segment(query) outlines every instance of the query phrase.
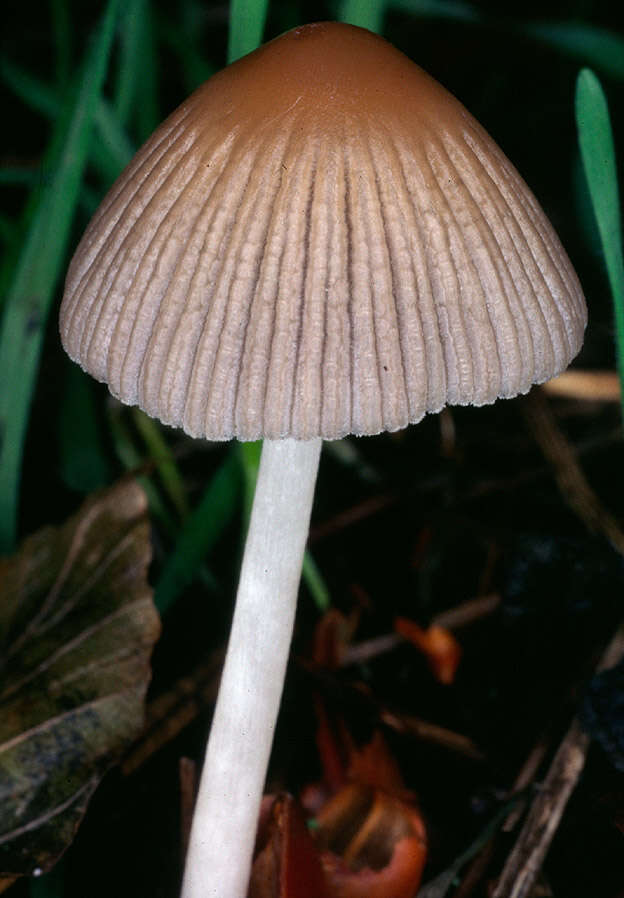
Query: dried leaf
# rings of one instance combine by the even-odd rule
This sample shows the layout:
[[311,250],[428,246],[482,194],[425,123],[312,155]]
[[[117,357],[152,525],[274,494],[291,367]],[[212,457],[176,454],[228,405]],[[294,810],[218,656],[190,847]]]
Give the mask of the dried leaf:
[[[427,839],[424,823],[413,794],[405,788],[398,765],[380,732],[375,730],[370,741],[362,746],[357,746],[341,716],[330,713],[320,696],[315,696],[314,705],[318,723],[316,737],[322,772],[322,781],[306,786],[301,795],[303,806],[315,819],[314,834],[319,850],[331,898],[413,898],[421,879],[427,856]],[[357,618],[349,619],[334,609],[323,616],[316,629],[313,650],[314,663],[332,670],[338,668],[354,632]]]
[[352,783],[341,790],[325,805],[317,817],[316,838],[322,848],[323,867],[329,882],[332,896],[336,898],[412,898],[420,883],[427,856],[426,836],[421,816],[416,807],[398,797],[360,783]]
[[146,576],[151,553],[145,494],[135,482],[127,481],[90,498],[73,518],[60,528],[47,527],[27,539],[15,557],[0,560],[0,798],[2,813],[0,837],[0,874],[12,875],[48,870],[71,841],[91,795],[103,773],[137,735],[143,726],[144,697],[150,677],[149,656],[159,633],[159,622]]
[[425,629],[409,619],[400,617],[395,620],[394,626],[397,633],[409,641],[425,655],[428,664],[433,674],[439,682],[445,685],[449,685],[453,683],[462,653],[460,645],[450,631],[441,626],[434,624]]
[[265,796],[261,811],[258,835],[258,843],[251,876],[248,898],[330,898],[316,847],[306,827],[302,812],[292,795],[283,794],[276,796]]

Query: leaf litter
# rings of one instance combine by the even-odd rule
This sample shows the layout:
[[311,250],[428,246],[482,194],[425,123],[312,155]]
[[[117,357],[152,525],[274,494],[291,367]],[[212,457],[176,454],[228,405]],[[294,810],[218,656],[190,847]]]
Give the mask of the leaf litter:
[[49,870],[71,841],[99,780],[143,729],[144,699],[150,677],[150,655],[161,628],[146,575],[151,558],[150,533],[145,494],[135,481],[124,479],[108,490],[92,495],[77,513],[60,527],[46,527],[26,539],[15,556],[0,560],[0,804],[3,808],[0,830],[0,875],[15,876]]

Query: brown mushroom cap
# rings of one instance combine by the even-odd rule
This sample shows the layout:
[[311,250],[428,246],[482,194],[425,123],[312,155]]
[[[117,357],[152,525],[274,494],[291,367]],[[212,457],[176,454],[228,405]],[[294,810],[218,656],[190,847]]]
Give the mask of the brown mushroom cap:
[[232,65],[206,82],[161,125],[117,180],[88,227],[70,266],[61,313],[61,334],[67,353],[122,400],[196,436],[225,439],[337,437],[399,429],[448,403],[480,405],[521,393],[563,371],[581,346],[587,313],[580,285],[560,242],[529,189],[497,146],[457,100],[389,43],[365,30],[334,22],[296,28]]

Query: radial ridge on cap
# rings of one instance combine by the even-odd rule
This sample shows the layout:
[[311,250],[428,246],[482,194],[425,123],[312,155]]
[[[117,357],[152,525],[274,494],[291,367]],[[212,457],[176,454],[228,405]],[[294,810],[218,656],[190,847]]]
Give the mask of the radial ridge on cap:
[[563,371],[580,347],[587,316],[578,279],[553,229],[526,184],[484,130],[454,97],[390,44],[361,28],[322,22],[290,31],[212,77],[171,115],[140,150],[110,190],[90,224],[70,265],[61,312],[61,334],[67,353],[122,400],[196,436],[218,439],[337,437],[400,429],[449,403],[480,405],[521,393]]

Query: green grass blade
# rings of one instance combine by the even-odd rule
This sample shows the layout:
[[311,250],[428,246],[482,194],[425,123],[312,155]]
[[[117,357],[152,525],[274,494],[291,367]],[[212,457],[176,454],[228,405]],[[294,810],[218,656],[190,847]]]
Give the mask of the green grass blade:
[[176,57],[187,91],[191,92],[215,73],[218,67],[205,58],[206,42],[206,20],[208,12],[205,4],[198,0],[184,0],[179,6],[179,13],[174,22],[156,10],[154,11],[158,42],[171,50]]
[[518,30],[538,41],[565,54],[597,68],[609,75],[620,79],[624,78],[624,37],[610,30],[586,24],[579,24],[567,22],[544,23],[538,22],[518,25]]
[[119,59],[116,75],[113,104],[114,113],[118,121],[124,125],[128,123],[136,98],[137,83],[141,73],[142,50],[141,43],[143,27],[141,20],[145,12],[145,0],[131,0],[122,12],[119,30]]
[[304,555],[302,574],[303,579],[316,605],[321,613],[327,611],[331,604],[330,594],[328,588],[320,570],[313,557],[307,549]]
[[[108,422],[115,451],[120,462],[129,473],[135,473],[144,466],[144,460],[134,444],[124,419],[126,408],[113,402],[109,407],[108,414]],[[170,538],[177,532],[177,525],[162,499],[159,491],[148,476],[138,475],[137,480],[147,495],[151,517],[160,524]]]
[[232,449],[213,477],[197,507],[188,517],[181,531],[174,550],[165,564],[155,591],[155,604],[161,613],[167,611],[181,592],[189,585],[198,573],[207,555],[221,534],[231,521],[238,507],[241,484],[241,471],[236,449]]
[[622,394],[624,404],[624,261],[622,251],[622,235],[615,151],[607,101],[598,78],[590,69],[583,69],[579,74],[576,87],[575,107],[581,157],[593,209],[599,232],[614,305],[618,367]]
[[212,76],[217,70],[215,66],[206,61],[196,47],[188,44],[186,36],[182,29],[163,26],[161,39],[165,45],[169,47],[178,58],[183,75],[184,83],[188,92],[192,92],[202,83]]
[[62,91],[68,86],[70,73],[71,60],[72,36],[71,23],[67,0],[51,0],[52,28],[54,36],[56,83],[58,89]]
[[109,0],[104,18],[83,70],[75,100],[58,122],[45,166],[52,172],[50,181],[42,190],[33,219],[18,261],[14,279],[5,302],[0,339],[0,510],[0,551],[11,550],[15,542],[19,485],[23,448],[46,323],[58,279],[61,273],[72,220],[78,199],[82,177],[87,158],[94,114],[106,72],[120,0]]
[[[102,487],[111,480],[112,474],[111,467],[104,451],[100,423],[98,416],[94,393],[93,380],[76,365],[67,361],[65,383],[58,418],[59,472],[65,484],[72,489],[85,494]],[[80,421],[80,427],[76,427],[76,421]]]
[[231,0],[230,9],[230,22],[227,59],[229,63],[234,61],[252,51],[261,43],[264,31],[268,6],[268,0]]
[[[527,22],[485,13],[477,7],[463,0],[386,0],[387,7],[407,13],[417,17],[453,22],[486,25],[511,34],[521,34],[558,52],[595,67],[615,78],[624,79],[624,37],[614,31],[589,24],[565,21]],[[343,0],[342,8],[355,9],[366,0]],[[349,18],[342,19],[360,25],[349,11]]]
[[148,0],[143,0],[142,14],[140,18],[141,29],[140,34],[141,51],[140,58],[140,69],[137,75],[137,105],[136,109],[137,129],[138,136],[141,143],[148,139],[160,122],[160,116],[158,96],[158,74],[159,68],[157,60],[156,41],[156,31],[153,20],[152,5]]
[[185,519],[189,511],[184,484],[171,450],[164,437],[159,423],[136,406],[132,411],[134,422],[147,448],[150,457],[156,466],[164,489],[178,513],[180,519]]
[[262,441],[257,441],[253,442],[242,442],[238,444],[239,455],[242,468],[243,478],[243,538],[246,536],[252,507],[260,461],[262,446]]
[[[110,184],[132,157],[135,150],[111,105],[102,97],[98,102],[95,112],[96,139],[92,141],[90,152],[94,166],[98,171],[105,184]],[[62,104],[57,93],[46,84],[7,60],[0,62],[0,75],[5,82],[24,103],[51,120],[55,119],[61,114]]]
[[451,22],[472,23],[479,23],[485,19],[484,14],[469,3],[458,0],[387,0],[387,7],[405,12],[421,18],[429,18],[443,20]]
[[[11,243],[14,237],[15,231],[15,225],[12,218],[3,214],[0,214],[0,241],[6,244]],[[0,281],[0,290],[1,288],[1,279]],[[1,310],[1,303],[0,308]]]
[[338,19],[340,21],[366,28],[377,33],[382,33],[385,15],[388,4],[385,0],[342,0],[339,7]]
[[132,115],[135,121],[135,129],[142,143],[157,126],[159,119],[157,94],[158,90],[156,57],[152,19],[152,9],[149,0],[131,0],[122,14],[120,33],[120,52],[113,107],[117,123],[123,126],[128,125]]
[[107,185],[114,180],[131,159],[136,150],[110,104],[103,97],[96,107],[94,121],[97,133],[92,143],[91,154],[94,164]]
[[0,168],[0,186],[5,186],[26,185],[31,186],[40,182],[42,174],[39,168],[11,166]]
[[57,91],[28,72],[5,57],[1,57],[0,62],[0,77],[4,82],[27,106],[51,119],[56,117],[59,112],[59,101]]

